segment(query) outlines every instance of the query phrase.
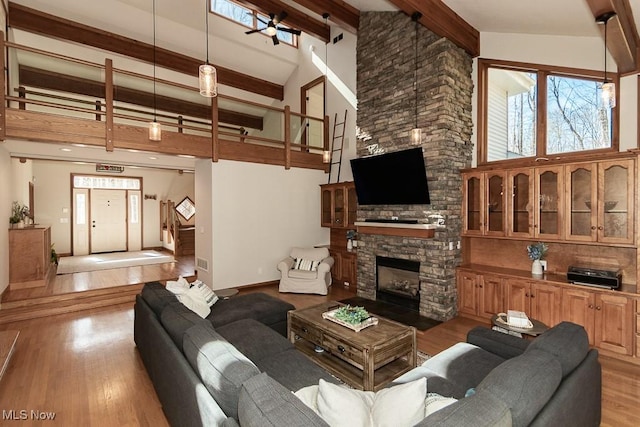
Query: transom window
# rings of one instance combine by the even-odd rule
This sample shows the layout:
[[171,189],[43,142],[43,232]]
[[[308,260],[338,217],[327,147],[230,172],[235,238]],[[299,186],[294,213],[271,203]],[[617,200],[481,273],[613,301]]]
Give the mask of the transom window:
[[[530,157],[556,157],[594,151],[618,151],[618,110],[605,107],[601,100],[601,87],[604,73],[594,71],[552,67],[481,59],[479,63],[479,133],[478,137],[479,151],[478,162],[482,163]],[[616,75],[613,80],[618,83]]]
[[[239,4],[231,0],[211,0],[211,12],[236,22],[251,29],[258,29],[267,27],[265,23],[269,21],[270,17],[261,13],[254,9],[249,8]],[[297,35],[282,31],[277,31],[277,36],[280,42],[288,44],[293,46],[297,46]],[[291,28],[281,23],[276,24],[278,27]],[[264,30],[260,32],[269,37]]]

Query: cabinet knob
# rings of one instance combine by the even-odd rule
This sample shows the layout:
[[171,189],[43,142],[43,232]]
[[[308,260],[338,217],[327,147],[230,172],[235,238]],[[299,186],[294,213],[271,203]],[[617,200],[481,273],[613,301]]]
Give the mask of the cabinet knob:
[[588,307],[589,309],[593,309],[594,308],[593,304],[589,304]]
[[479,288],[483,288],[483,285],[479,285]]
[[598,230],[603,230],[603,226],[598,226]]
[[596,306],[596,310],[600,311],[601,310],[601,306]]
[[539,225],[535,224],[534,223],[533,228],[538,228],[538,226]]
[[344,353],[346,351],[344,347],[342,345],[338,345],[337,348],[341,353]]
[[533,294],[529,295],[532,297],[530,298],[535,298],[535,295]]
[[527,297],[529,297],[529,293],[525,293],[525,297],[529,298]]
[[302,327],[302,331],[305,333],[308,333],[308,329],[306,327]]
[[591,230],[595,230],[597,228],[595,226],[591,226]]

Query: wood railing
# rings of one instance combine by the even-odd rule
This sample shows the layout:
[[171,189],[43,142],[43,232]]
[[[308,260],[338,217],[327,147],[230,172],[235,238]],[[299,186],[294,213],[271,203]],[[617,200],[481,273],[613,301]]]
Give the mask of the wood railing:
[[[328,117],[319,118],[292,112],[289,106],[281,108],[223,95],[210,99],[199,97],[197,88],[179,83],[158,79],[133,72],[114,68],[112,60],[107,57],[103,65],[4,41],[2,46],[6,52],[0,60],[5,73],[0,73],[0,82],[5,89],[0,95],[0,141],[7,138],[26,139],[47,142],[103,146],[107,152],[122,149],[151,151],[159,153],[209,158],[214,162],[223,159],[282,165],[286,168],[299,167],[327,170],[327,165],[322,163],[322,151],[329,150]],[[162,142],[149,141],[146,126],[155,116],[163,127]],[[322,138],[313,142],[309,130],[311,126],[317,126]],[[32,67],[30,63],[48,63],[46,69]],[[80,77],[82,74],[103,76],[100,80]],[[24,57],[22,65],[10,62],[20,57]],[[153,93],[138,88],[154,86]],[[155,86],[160,86],[163,93],[155,94]],[[3,63],[5,58],[12,58],[7,65]],[[72,70],[66,74],[59,70]]]

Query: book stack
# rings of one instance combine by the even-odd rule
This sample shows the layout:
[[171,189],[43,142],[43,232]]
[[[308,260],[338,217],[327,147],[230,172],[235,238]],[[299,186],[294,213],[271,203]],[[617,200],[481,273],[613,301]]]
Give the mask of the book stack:
[[512,310],[507,310],[507,322],[510,326],[520,328],[531,328],[531,323],[529,319],[525,313],[520,311]]

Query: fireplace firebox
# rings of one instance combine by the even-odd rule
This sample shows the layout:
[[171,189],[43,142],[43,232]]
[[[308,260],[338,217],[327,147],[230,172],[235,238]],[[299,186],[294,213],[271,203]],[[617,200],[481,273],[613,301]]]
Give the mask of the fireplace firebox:
[[416,261],[376,256],[376,299],[405,307],[415,311],[419,311],[420,301],[420,281],[419,277],[420,263]]

